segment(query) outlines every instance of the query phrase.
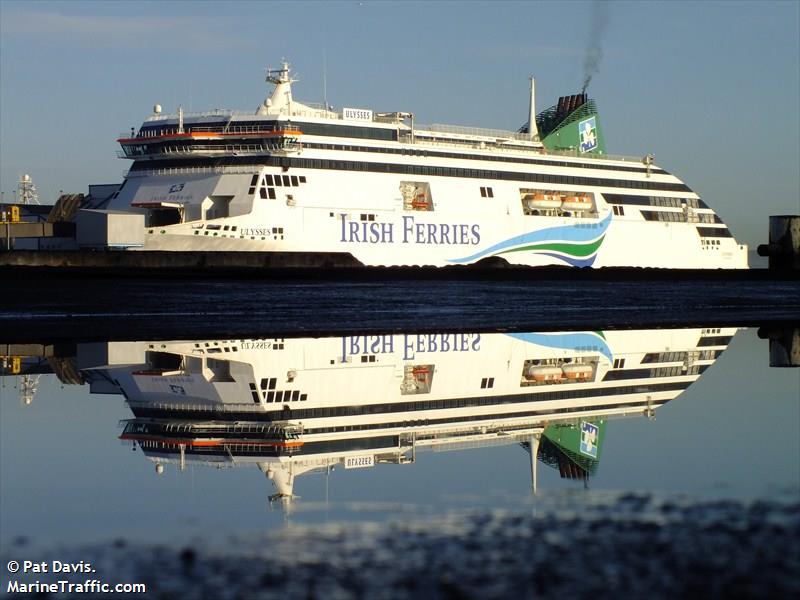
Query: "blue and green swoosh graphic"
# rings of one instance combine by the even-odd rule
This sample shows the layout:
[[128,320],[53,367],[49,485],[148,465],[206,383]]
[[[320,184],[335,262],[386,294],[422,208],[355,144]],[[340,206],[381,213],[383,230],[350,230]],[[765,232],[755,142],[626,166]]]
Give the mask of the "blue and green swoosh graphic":
[[510,333],[509,336],[523,341],[541,346],[576,351],[597,351],[607,358],[609,362],[613,362],[613,354],[606,342],[601,332],[579,332],[557,333],[534,333]]
[[610,213],[599,223],[585,223],[547,228],[519,235],[500,242],[469,256],[448,260],[456,264],[470,263],[487,257],[519,252],[532,252],[556,258],[574,266],[591,266],[596,258],[597,252],[603,241],[612,217]]

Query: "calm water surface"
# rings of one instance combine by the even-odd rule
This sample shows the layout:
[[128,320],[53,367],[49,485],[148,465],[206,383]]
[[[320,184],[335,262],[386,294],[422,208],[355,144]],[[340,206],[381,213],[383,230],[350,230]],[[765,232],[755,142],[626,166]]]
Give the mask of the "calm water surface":
[[[610,492],[641,491],[705,498],[797,500],[800,493],[800,370],[769,368],[768,344],[751,329],[694,328],[666,330],[501,334],[404,334],[358,337],[63,344],[44,352],[57,358],[24,358],[18,368],[39,373],[37,391],[28,405],[20,399],[23,380],[8,361],[0,385],[0,543],[6,547],[23,537],[43,544],[109,540],[170,541],[263,532],[295,524],[426,518],[479,508],[526,510],[547,499],[601,496]],[[531,442],[537,444],[536,497],[532,496]],[[216,430],[197,428],[212,421]]]

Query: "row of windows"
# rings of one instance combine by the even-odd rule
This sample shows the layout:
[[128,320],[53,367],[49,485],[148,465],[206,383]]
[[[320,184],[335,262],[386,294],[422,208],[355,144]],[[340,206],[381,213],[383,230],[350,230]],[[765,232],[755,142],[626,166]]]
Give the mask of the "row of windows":
[[[353,431],[363,431],[381,429],[418,427],[443,424],[479,421],[534,417],[558,414],[567,414],[583,411],[581,408],[562,408],[556,409],[507,413],[487,415],[473,415],[457,417],[430,419],[423,419],[411,421],[401,421],[385,423],[363,424],[357,424],[334,427],[308,428],[304,429],[305,434],[320,434]],[[633,409],[640,408],[653,408],[658,406],[662,403],[639,402],[635,403],[620,403],[592,406],[591,411],[609,411],[621,408]],[[305,446],[301,448],[301,452],[306,450]]]
[[648,353],[641,359],[641,364],[652,363],[675,362],[682,362],[686,360],[688,353],[685,351],[669,351],[671,352]]
[[[640,210],[643,216],[647,221],[670,222],[688,222],[688,214],[683,212],[669,211],[662,211]],[[692,218],[702,223],[722,223],[722,220],[716,214],[710,213],[695,213]]]
[[371,172],[376,173],[392,173],[410,175],[435,176],[532,182],[542,184],[553,184],[579,186],[597,186],[682,192],[691,192],[690,188],[682,183],[661,183],[649,181],[638,181],[533,173],[528,173],[428,166],[391,163],[377,163],[337,160],[311,159],[288,157],[270,157],[263,158],[259,165],[254,165],[250,157],[226,157],[215,159],[194,159],[170,161],[138,161],[132,165],[131,171],[165,168],[173,168],[242,165],[281,167],[285,169],[296,168]]
[[653,206],[659,206],[666,207],[681,208],[685,205],[691,208],[699,208],[699,199],[691,198],[654,197],[650,197],[650,204]]
[[641,213],[646,221],[671,222],[687,222],[687,216],[684,212],[666,211],[658,211],[642,210]]
[[[591,169],[622,172],[645,173],[643,168],[591,163],[575,163],[566,161],[522,158],[495,153],[483,155],[434,151],[423,149],[400,147],[382,147],[354,146],[346,144],[327,144],[308,142],[303,142],[302,147],[307,149],[391,154],[429,158],[446,158],[462,160],[472,160],[521,164],[534,164],[555,167]],[[254,152],[269,154],[281,148],[279,144],[269,142],[254,144],[244,144],[232,145],[229,140],[203,140],[202,146],[191,142],[178,143],[171,141],[140,145],[122,145],[127,158],[156,154],[173,154],[188,153],[194,150],[211,150],[233,154],[237,152]],[[651,173],[660,174],[670,174],[662,169],[651,169]]]
[[[642,364],[649,363],[683,362],[688,359],[688,352],[682,351],[675,351],[671,352],[649,353],[645,355],[641,362]],[[714,360],[722,354],[723,350],[703,350],[696,353],[696,360]]]
[[[347,417],[400,412],[412,412],[445,409],[563,400],[581,399],[639,393],[684,390],[692,382],[668,382],[670,383],[642,384],[602,388],[596,388],[540,392],[502,396],[489,396],[434,400],[343,406],[296,409],[288,411],[271,411],[263,413],[225,413],[225,419],[248,420],[260,419],[269,421],[287,419],[306,419],[336,417]],[[161,409],[137,406],[131,407],[137,417],[154,417],[164,413]],[[170,418],[190,418],[194,411],[172,408],[168,410]]]
[[[306,177],[304,176],[276,175],[268,174],[261,177],[261,186],[276,187],[296,187],[306,182]],[[259,182],[258,181],[259,177],[258,174],[254,174],[251,179],[249,194],[253,194]]]
[[652,370],[652,377],[684,376],[693,376],[701,374],[708,368],[708,365],[700,365],[694,364],[685,368],[682,366],[660,367]]
[[[622,204],[644,206],[660,206],[681,208],[683,204],[695,208],[709,208],[705,202],[701,199],[689,198],[673,198],[653,196],[607,193],[603,193],[603,196],[609,204]],[[687,186],[685,191],[691,191]],[[684,190],[674,190],[678,192]],[[669,188],[664,187],[665,191]]]
[[701,237],[714,237],[721,238],[726,237],[728,238],[733,237],[728,229],[724,227],[720,228],[708,227],[697,227],[697,231]]
[[[440,158],[449,158],[463,160],[479,160],[503,162],[521,164],[532,164],[556,167],[594,169],[627,172],[643,173],[644,169],[637,167],[631,167],[593,163],[581,163],[553,160],[524,158],[494,154],[481,155],[452,152],[444,152],[425,149],[414,149],[398,148],[354,146],[339,144],[322,144],[304,141],[304,148],[313,149],[365,152],[373,152],[414,156]],[[654,168],[650,173],[661,174],[670,174],[662,169]]]
[[[236,121],[234,126],[230,127],[228,121],[210,122],[193,125],[184,125],[184,132],[224,130],[233,133],[253,133],[282,130],[287,126],[299,128],[304,134],[337,137],[347,137],[359,139],[370,139],[392,141],[396,141],[398,137],[398,130],[372,127],[317,123],[284,123],[276,120],[272,121],[260,120],[256,121]],[[177,133],[177,129],[173,123],[169,125],[145,126],[140,129],[138,137],[144,138]]]
[[692,375],[702,373],[708,366],[695,367],[690,371],[684,371],[682,366],[675,366],[673,367],[663,367],[652,369],[633,369],[617,371],[608,371],[602,381],[620,380],[646,378],[655,378],[671,376]]
[[698,343],[698,347],[711,346],[727,346],[731,340],[732,336],[715,336],[711,337],[701,337]]

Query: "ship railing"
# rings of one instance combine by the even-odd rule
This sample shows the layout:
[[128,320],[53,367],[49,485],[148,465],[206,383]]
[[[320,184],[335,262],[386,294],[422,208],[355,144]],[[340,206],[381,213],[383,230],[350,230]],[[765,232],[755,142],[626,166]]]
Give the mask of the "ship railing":
[[423,146],[471,149],[501,153],[505,154],[522,152],[548,156],[560,156],[578,158],[590,158],[594,160],[625,161],[640,164],[644,167],[643,157],[639,156],[608,154],[587,154],[581,153],[577,150],[549,150],[541,146],[505,145],[483,144],[479,141],[471,140],[465,140],[461,143],[454,141],[450,142],[414,137],[414,145]]
[[249,166],[203,166],[181,167],[173,167],[133,171],[129,170],[122,171],[123,178],[136,178],[152,176],[175,175],[210,174],[245,174],[249,175],[259,173],[261,168],[258,164]]
[[[281,122],[277,124],[271,122],[269,126],[255,125],[203,126],[187,125],[184,134],[199,133],[239,134],[256,135],[260,134],[269,135],[277,132],[303,134],[299,127],[290,123]],[[138,142],[143,140],[143,142],[166,135],[174,135],[178,134],[177,128],[160,132],[156,135],[143,135],[137,134],[132,137],[131,132],[123,132],[119,134],[119,139],[134,139]]]
[[[183,119],[202,117],[227,116],[253,114],[252,112],[240,111],[235,111],[227,109],[214,109],[209,111],[191,112],[183,112]],[[145,118],[145,122],[151,123],[152,122],[162,121],[179,118],[178,113],[161,113],[151,115]]]
[[[639,163],[644,167],[645,165],[643,161],[645,157],[641,156],[625,155],[602,153],[603,154],[591,153],[582,153],[576,148],[574,149],[568,149],[548,150],[546,151],[548,155],[553,155],[580,158],[590,158],[600,160],[622,161]],[[655,167],[655,164],[651,164],[651,167]]]
[[516,132],[498,129],[479,128],[441,124],[433,124],[425,126],[417,126],[417,129],[434,132],[447,133],[475,137],[484,137],[491,138],[510,139],[524,141],[532,141],[529,135]]
[[[153,155],[176,155],[219,154],[261,154],[292,151],[299,151],[303,148],[301,142],[281,141],[277,141],[273,143],[261,144],[230,144],[222,146],[193,144],[190,146],[168,146],[162,147],[158,153],[153,153]],[[123,151],[123,158],[126,158]]]
[[[302,101],[293,102],[288,109],[284,108],[268,112],[267,115],[305,116],[321,118],[332,120],[344,120],[343,113],[335,110],[323,103]],[[184,120],[191,118],[254,116],[257,111],[237,111],[225,109],[216,109],[211,111],[201,112],[183,112]],[[177,120],[180,116],[176,113],[151,115],[144,119],[146,123],[151,123],[170,120]],[[383,117],[375,114],[372,121],[380,123],[395,123],[399,121],[395,118]],[[126,132],[119,137],[129,137],[130,132]],[[194,131],[195,127],[187,123]]]
[[216,404],[208,403],[173,403],[151,402],[136,402],[134,401],[129,403],[132,408],[148,408],[171,411],[180,410],[186,410],[194,412],[205,412],[209,413],[218,412],[233,412],[252,413],[259,414],[265,411],[260,405],[255,405],[252,403],[220,403]]

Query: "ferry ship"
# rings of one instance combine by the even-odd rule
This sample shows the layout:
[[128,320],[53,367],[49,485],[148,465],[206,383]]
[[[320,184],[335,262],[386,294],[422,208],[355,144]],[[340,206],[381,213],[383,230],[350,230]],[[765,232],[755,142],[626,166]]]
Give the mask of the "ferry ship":
[[124,421],[121,437],[140,448],[163,472],[165,465],[190,463],[218,467],[257,466],[275,485],[274,499],[292,499],[295,478],[335,467],[360,468],[414,462],[418,450],[462,449],[499,444],[523,444],[535,459],[557,467],[564,477],[583,480],[596,470],[607,418],[635,415],[653,416],[656,410],[692,384],[727,347],[735,328],[692,329],[645,331],[405,334],[306,338],[153,342],[115,342],[78,347],[77,367],[92,393],[123,394],[134,417]]
[[682,181],[653,162],[653,157],[625,158],[608,156],[595,102],[583,94],[562,97],[556,105],[536,115],[534,82],[531,78],[528,122],[516,132],[439,125],[419,126],[410,112],[377,112],[356,107],[334,111],[331,106],[294,101],[290,68],[285,61],[280,69],[269,70],[267,80],[275,86],[268,97],[254,112],[217,111],[163,115],[159,104],[139,128],[121,136],[119,157],[134,161],[105,208],[145,214],[145,237],[140,250],[193,251],[249,251],[348,255],[364,266],[439,266],[494,263],[535,266],[699,268],[747,268],[747,252],[713,210]]

